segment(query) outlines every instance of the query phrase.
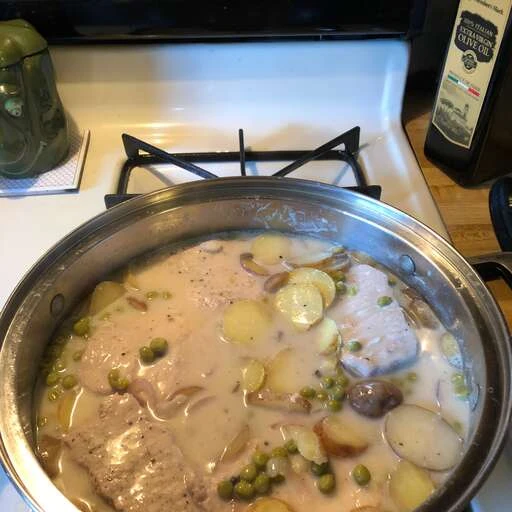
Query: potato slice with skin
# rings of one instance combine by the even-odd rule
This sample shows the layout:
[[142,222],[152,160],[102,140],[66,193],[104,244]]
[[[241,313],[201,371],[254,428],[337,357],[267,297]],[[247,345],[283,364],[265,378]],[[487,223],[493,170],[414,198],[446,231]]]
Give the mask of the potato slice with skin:
[[89,315],[95,315],[110,305],[126,293],[126,290],[122,284],[112,281],[105,281],[98,284],[95,288],[92,294],[89,309]]
[[401,405],[387,414],[384,431],[384,435],[391,448],[400,457],[407,460],[420,467],[435,471],[445,471],[456,465],[462,457],[463,447],[463,440],[451,426],[438,414],[417,405]]
[[316,342],[319,354],[324,355],[330,355],[336,352],[341,342],[341,337],[336,322],[330,318],[324,317],[316,328]]
[[260,361],[253,359],[244,367],[242,371],[243,383],[243,387],[244,391],[249,392],[253,392],[258,391],[262,387],[265,380],[266,374],[265,367]]
[[271,316],[266,306],[259,302],[254,300],[242,300],[229,305],[226,309],[223,316],[223,334],[228,341],[245,344],[254,342],[263,337],[270,327],[271,323]]
[[348,457],[357,455],[365,451],[368,447],[367,441],[354,429],[349,425],[341,421],[336,416],[327,416],[317,423],[314,427],[314,431],[319,437],[326,452],[332,455],[340,457]]
[[333,279],[326,273],[320,270],[313,268],[304,267],[293,270],[290,274],[289,283],[294,284],[312,284],[317,287],[322,295],[324,302],[325,309],[331,305],[336,295],[336,288]]
[[328,461],[328,459],[319,437],[316,433],[309,428],[299,425],[282,425],[281,431],[285,440],[293,439],[296,442],[298,451],[304,458],[317,464],[321,464]]
[[298,330],[305,331],[322,318],[323,314],[323,301],[322,296],[317,287],[311,284],[290,284],[278,290],[274,301],[276,308],[292,322]]
[[287,504],[283,501],[275,498],[270,498],[264,497],[257,500],[247,508],[247,512],[293,512],[293,509]]
[[288,256],[290,249],[290,239],[285,236],[275,233],[266,233],[261,235],[260,235],[253,240],[251,247],[251,252],[253,255],[255,260],[263,264],[270,265],[278,264]]
[[431,494],[435,491],[435,487],[428,473],[424,470],[405,460],[401,460],[395,472],[391,474],[389,482],[389,492],[392,499],[399,507],[402,512],[412,512],[431,496]]

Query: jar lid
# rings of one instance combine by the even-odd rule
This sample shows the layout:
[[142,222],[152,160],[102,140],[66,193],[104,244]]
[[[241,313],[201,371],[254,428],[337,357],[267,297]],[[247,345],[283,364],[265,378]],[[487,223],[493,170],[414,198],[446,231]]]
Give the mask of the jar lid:
[[47,48],[47,42],[35,29],[30,23],[20,19],[6,21],[0,22],[0,68],[10,66],[17,63],[25,57],[41,52]]

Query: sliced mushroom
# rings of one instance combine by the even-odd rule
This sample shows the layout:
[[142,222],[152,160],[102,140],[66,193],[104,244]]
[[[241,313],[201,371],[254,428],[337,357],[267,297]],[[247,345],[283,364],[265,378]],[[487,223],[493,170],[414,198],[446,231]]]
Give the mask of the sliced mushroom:
[[246,396],[247,403],[251,405],[280,410],[288,412],[293,412],[309,414],[312,406],[310,402],[297,394],[283,393],[275,393],[267,389],[265,389],[258,392],[248,393]]
[[183,409],[189,402],[192,396],[203,390],[204,388],[197,386],[188,386],[178,390],[173,393],[165,400],[155,403],[154,412],[160,419],[169,419],[175,415],[179,411]]
[[229,461],[235,459],[246,447],[250,439],[250,429],[248,425],[244,424],[240,430],[230,441],[225,447],[219,460],[222,462]]
[[287,262],[294,268],[305,266],[321,270],[327,273],[341,271],[345,271],[351,266],[351,257],[346,251],[338,251],[325,257],[325,252],[322,256],[322,259],[314,261],[314,260],[307,261],[302,258],[302,260],[297,259]]
[[136,298],[132,296],[126,298],[127,301],[130,306],[137,310],[142,312],[146,312],[148,308],[147,303]]
[[289,272],[282,272],[275,274],[271,275],[264,283],[264,290],[269,293],[275,293],[281,288],[287,284],[289,280],[290,274]]
[[390,382],[378,380],[370,380],[357,383],[349,389],[347,394],[349,402],[353,409],[360,414],[367,417],[374,418],[382,417],[388,412],[402,403],[403,399],[403,395],[400,389]]
[[240,263],[243,269],[248,272],[255,275],[261,276],[265,276],[269,275],[269,271],[254,261],[252,253],[242,253],[240,256]]

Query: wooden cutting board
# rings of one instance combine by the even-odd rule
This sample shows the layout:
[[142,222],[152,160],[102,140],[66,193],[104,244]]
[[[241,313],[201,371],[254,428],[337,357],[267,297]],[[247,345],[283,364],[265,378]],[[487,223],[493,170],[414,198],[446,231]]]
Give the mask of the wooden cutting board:
[[[427,182],[449,232],[454,246],[465,256],[471,256],[500,250],[491,221],[488,205],[489,185],[483,185],[470,189],[459,186],[426,158],[423,150],[426,133],[430,120],[432,104],[432,97],[425,93],[407,94],[404,106],[404,124],[410,141]],[[489,283],[489,287],[500,305],[507,319],[509,326],[512,327],[512,292],[504,282],[500,280]]]

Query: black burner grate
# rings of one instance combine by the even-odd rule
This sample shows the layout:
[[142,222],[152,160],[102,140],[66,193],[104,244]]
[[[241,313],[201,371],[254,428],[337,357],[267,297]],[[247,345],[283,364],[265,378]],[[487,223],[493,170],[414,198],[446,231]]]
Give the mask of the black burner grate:
[[246,176],[246,162],[292,161],[288,165],[274,173],[273,176],[284,177],[309,162],[314,160],[329,161],[343,161],[349,164],[355,176],[357,187],[347,187],[378,199],[381,193],[381,186],[368,185],[365,175],[357,160],[357,154],[359,150],[360,127],[355,127],[311,151],[292,150],[270,151],[250,151],[245,148],[243,130],[239,129],[239,151],[233,152],[170,153],[127,134],[123,134],[122,138],[127,158],[122,167],[116,193],[105,196],[105,203],[108,208],[133,197],[138,194],[127,194],[131,173],[134,168],[148,165],[165,164],[173,164],[205,179],[218,178],[215,174],[197,165],[197,163],[211,163],[240,162],[240,172],[242,176]]

